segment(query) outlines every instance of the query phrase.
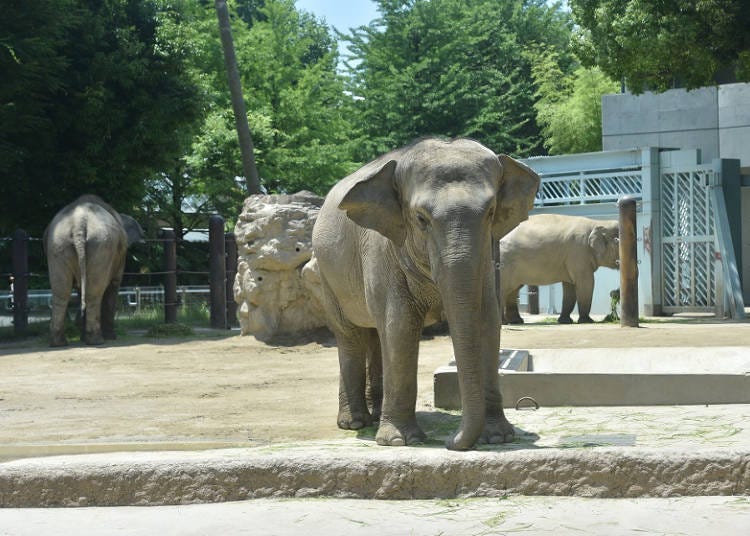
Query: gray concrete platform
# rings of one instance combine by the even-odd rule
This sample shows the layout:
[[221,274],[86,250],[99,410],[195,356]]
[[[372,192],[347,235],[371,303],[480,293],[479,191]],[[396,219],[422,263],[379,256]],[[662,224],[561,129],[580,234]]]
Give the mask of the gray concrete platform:
[[481,446],[470,452],[450,452],[443,447],[444,438],[454,429],[458,416],[443,414],[446,430],[439,431],[431,413],[417,415],[428,426],[429,443],[411,447],[377,447],[369,430],[344,441],[277,443],[259,447],[178,451],[111,452],[16,459],[0,463],[0,507],[157,505],[234,501],[263,498],[293,497],[298,498],[321,497],[372,499],[444,499],[517,495],[539,495],[614,498],[735,495],[750,495],[750,405],[724,405],[720,406],[676,406],[576,408],[568,407],[507,412],[517,431],[516,442],[500,446]]
[[[695,404],[750,404],[750,350],[746,347],[670,347],[666,348],[602,348],[502,350],[499,370],[505,407],[514,407],[521,398],[530,397],[543,406],[605,406]],[[434,402],[436,407],[455,409],[461,408],[457,368],[452,362],[436,369],[434,373]]]

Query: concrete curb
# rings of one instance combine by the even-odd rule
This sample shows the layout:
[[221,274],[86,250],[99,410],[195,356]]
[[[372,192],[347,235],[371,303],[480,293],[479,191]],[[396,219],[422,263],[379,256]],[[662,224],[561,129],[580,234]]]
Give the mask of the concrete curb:
[[694,450],[631,448],[534,449],[479,451],[458,453],[436,448],[380,448],[364,442],[361,446],[344,445],[270,447],[178,452],[133,452],[22,459],[0,464],[0,507],[17,507],[159,505],[222,502],[267,497],[323,497],[377,499],[411,499],[503,496],[509,494],[596,497],[600,498],[741,495],[750,494],[750,449],[704,449]]

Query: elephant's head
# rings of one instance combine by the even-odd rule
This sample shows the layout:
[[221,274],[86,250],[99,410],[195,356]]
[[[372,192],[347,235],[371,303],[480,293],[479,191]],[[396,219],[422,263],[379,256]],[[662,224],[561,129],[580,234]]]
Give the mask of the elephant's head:
[[[481,337],[498,336],[499,324],[497,315],[487,317],[486,311],[496,311],[491,242],[503,236],[528,217],[539,183],[539,177],[530,168],[505,155],[497,155],[477,142],[469,140],[440,141],[435,139],[422,141],[373,162],[356,173],[354,183],[338,205],[357,225],[380,232],[394,243],[403,270],[435,284],[441,297],[446,318],[449,324],[459,373],[463,412],[461,428],[448,447],[460,449],[471,448],[483,430],[485,409],[481,349]],[[492,305],[483,304],[483,300],[492,300]]]
[[594,255],[596,265],[614,269],[618,269],[619,253],[619,227],[617,221],[606,221],[594,227],[589,235],[589,244]]
[[144,243],[144,233],[141,227],[137,221],[129,215],[120,213],[119,215],[121,219],[123,226],[127,236],[127,242],[128,246],[138,243]]

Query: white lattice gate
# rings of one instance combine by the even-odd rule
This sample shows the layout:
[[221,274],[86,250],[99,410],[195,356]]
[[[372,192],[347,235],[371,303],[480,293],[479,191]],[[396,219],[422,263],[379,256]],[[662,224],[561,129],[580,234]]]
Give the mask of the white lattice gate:
[[662,250],[662,308],[665,313],[686,312],[714,312],[717,305],[717,277],[721,277],[721,272],[717,268],[714,208],[710,188],[713,171],[704,169],[663,172],[661,176]]

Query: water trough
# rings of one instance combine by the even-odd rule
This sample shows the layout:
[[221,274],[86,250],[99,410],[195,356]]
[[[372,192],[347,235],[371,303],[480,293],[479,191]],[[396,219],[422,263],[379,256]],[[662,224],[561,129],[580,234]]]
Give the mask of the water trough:
[[[505,349],[501,351],[499,368],[502,395],[506,407],[537,405],[544,406],[626,406],[716,404],[750,404],[750,350],[746,347],[712,347],[704,348],[670,347],[666,348],[602,348],[521,350]],[[459,410],[461,405],[455,362],[437,369],[434,374],[434,402],[436,407]]]

